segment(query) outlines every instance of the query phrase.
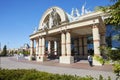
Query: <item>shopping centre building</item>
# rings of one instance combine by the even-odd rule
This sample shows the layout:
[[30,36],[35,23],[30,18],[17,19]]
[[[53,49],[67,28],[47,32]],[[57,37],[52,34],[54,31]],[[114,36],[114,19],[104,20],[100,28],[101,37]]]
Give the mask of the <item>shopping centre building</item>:
[[[55,6],[50,8],[46,11],[45,12],[40,20],[39,26],[37,30],[33,31],[35,32],[30,35],[30,58],[28,59],[32,60],[33,55],[34,56],[38,62],[43,62],[47,60],[48,56],[49,55],[58,57],[59,61],[59,63],[64,63],[68,64],[76,62],[75,61],[75,57],[82,59],[87,59],[88,54],[89,56],[88,41],[88,36],[92,36],[92,39],[94,56],[102,56],[100,55],[101,53],[99,47],[105,45],[105,39],[106,27],[104,23],[104,20],[106,16],[105,13],[101,12],[92,12],[84,10],[83,10],[81,14],[80,15],[77,9],[74,10],[74,8],[71,13],[72,14],[69,14],[62,9],[58,7]],[[96,65],[101,65],[97,60],[93,59],[93,64]]]

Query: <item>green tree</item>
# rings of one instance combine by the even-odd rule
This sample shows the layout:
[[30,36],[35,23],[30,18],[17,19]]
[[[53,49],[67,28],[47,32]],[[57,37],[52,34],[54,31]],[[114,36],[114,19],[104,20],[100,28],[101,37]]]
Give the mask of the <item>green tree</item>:
[[110,16],[105,20],[106,24],[110,24],[115,26],[117,28],[115,29],[120,29],[120,0],[111,0],[113,3],[113,5],[106,7],[105,6],[102,10],[109,14]]
[[114,4],[108,7],[104,8],[105,9],[105,13],[106,11],[109,15],[110,14],[109,18],[105,20],[106,25],[107,24],[109,24],[113,25],[118,33],[117,35],[116,34],[114,38],[114,39],[118,41],[120,41],[120,35],[119,36],[118,34],[120,34],[120,4],[120,0],[111,0]]
[[[120,0],[110,0],[112,3],[112,5],[106,6],[99,6],[95,7],[95,11],[103,11],[108,14],[109,14],[109,16],[106,20],[105,18],[105,24],[109,25],[109,24],[113,26],[115,28],[117,35],[115,35],[114,40],[120,41],[120,35],[117,34],[120,34]],[[109,36],[108,39],[109,41],[111,38],[111,36]],[[109,38],[110,38],[110,39],[109,40]]]
[[22,53],[26,56],[30,54],[30,52],[25,50],[24,49]]
[[2,56],[6,56],[7,54],[7,48],[6,44],[3,48],[3,50],[1,54]]
[[119,49],[115,50],[113,50],[109,47],[101,46],[100,49],[102,51],[103,55],[106,55],[108,60],[113,60],[111,61],[115,64],[113,64],[113,69],[115,73],[119,76],[120,76],[120,50]]

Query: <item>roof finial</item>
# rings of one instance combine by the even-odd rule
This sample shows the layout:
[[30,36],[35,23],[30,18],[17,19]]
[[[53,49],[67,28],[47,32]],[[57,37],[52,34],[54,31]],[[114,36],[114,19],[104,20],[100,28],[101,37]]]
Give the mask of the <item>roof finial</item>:
[[78,9],[76,7],[76,14],[78,18],[80,15]]
[[38,27],[35,27],[33,33],[36,33],[38,29],[36,28]]
[[82,7],[81,11],[81,15],[84,15],[85,14],[85,10],[86,2],[85,2]]
[[72,8],[71,15],[72,16],[74,16],[74,8]]

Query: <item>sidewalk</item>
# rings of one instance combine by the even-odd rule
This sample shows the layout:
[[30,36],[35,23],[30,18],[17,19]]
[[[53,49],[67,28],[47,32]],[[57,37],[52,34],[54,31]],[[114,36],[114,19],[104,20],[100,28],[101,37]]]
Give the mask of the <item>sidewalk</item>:
[[111,80],[115,80],[116,76],[115,75],[112,71],[112,66],[110,65],[98,66],[90,67],[87,62],[85,63],[80,62],[71,64],[62,64],[58,63],[58,60],[46,61],[44,63],[42,62],[31,61],[23,60],[17,60],[16,58],[12,57],[2,57],[1,60],[1,66],[2,68],[15,69],[35,69],[41,71],[49,72],[52,73],[63,74],[83,76],[90,75],[97,78],[100,76],[98,75],[101,75],[106,78],[109,76],[113,79]]

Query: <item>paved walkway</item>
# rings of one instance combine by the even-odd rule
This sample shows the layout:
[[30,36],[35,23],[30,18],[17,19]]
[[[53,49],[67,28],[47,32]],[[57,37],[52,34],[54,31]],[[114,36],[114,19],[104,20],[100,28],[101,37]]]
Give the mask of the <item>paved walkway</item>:
[[14,57],[1,57],[1,62],[0,67],[4,68],[13,69],[35,69],[41,71],[43,71],[51,73],[66,74],[74,75],[83,76],[90,75],[97,78],[100,76],[98,75],[101,75],[106,78],[109,76],[113,79],[111,80],[115,80],[116,76],[112,71],[112,66],[110,65],[106,65],[99,67],[101,66],[97,66],[91,67],[87,64],[89,63],[85,63],[83,62],[82,64],[82,61],[77,63],[71,64],[61,64],[57,62],[59,61],[55,60],[51,61],[47,61],[43,63],[42,62],[40,63],[41,62],[32,61],[22,60],[18,60]]

